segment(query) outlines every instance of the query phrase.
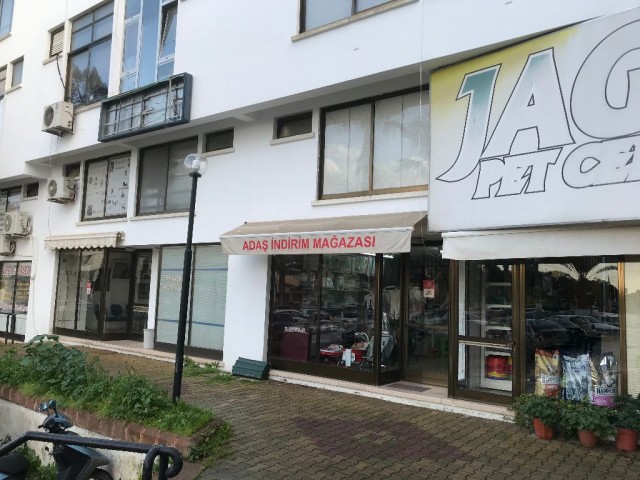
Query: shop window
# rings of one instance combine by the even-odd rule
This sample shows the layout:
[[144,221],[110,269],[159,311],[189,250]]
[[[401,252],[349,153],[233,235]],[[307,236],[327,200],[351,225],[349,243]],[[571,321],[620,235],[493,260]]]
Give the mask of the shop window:
[[[22,187],[17,187],[15,188],[0,190],[0,219],[3,219],[4,214],[8,212],[16,211],[20,211],[20,205],[22,198]],[[0,235],[4,230],[4,222],[0,220]]]
[[321,162],[322,169],[320,190],[322,198],[332,198],[387,193],[425,189],[428,181],[429,123],[429,110],[428,95],[425,90],[397,95],[373,98],[346,106],[331,107],[322,111],[323,136]]
[[214,152],[233,148],[234,144],[234,130],[235,129],[231,128],[210,133],[206,135],[205,144],[205,152]]
[[14,0],[0,0],[0,36],[8,35],[11,31],[12,21],[13,8]]
[[64,41],[64,27],[60,27],[50,32],[50,40],[49,57],[55,57],[62,53],[63,49]]
[[7,323],[5,318],[5,314],[15,314],[16,318],[15,326],[15,330],[11,332],[11,323],[9,326],[9,332],[21,335],[25,334],[26,317],[28,310],[31,270],[31,262],[0,262],[0,331],[6,332],[7,328]]
[[12,73],[11,88],[16,87],[22,84],[24,62],[23,57],[19,59],[12,62]]
[[393,3],[393,0],[340,0],[328,2],[325,0],[302,0],[301,10],[302,14],[301,31],[313,29],[323,25],[329,24],[344,18],[352,16],[376,6],[388,3]]
[[83,209],[83,220],[91,220],[126,216],[128,199],[129,181],[129,156],[90,161],[86,163],[85,172],[85,191]]
[[173,74],[173,70],[176,40],[177,16],[177,2],[173,0],[127,0],[125,8],[124,43],[120,90],[124,92],[168,78]]
[[275,138],[278,139],[285,138],[308,133],[311,133],[312,129],[312,112],[307,112],[305,113],[293,115],[276,119],[275,132]]
[[190,139],[184,141],[147,148],[141,151],[141,170],[139,176],[139,191],[138,214],[147,214],[171,212],[188,210],[190,199],[191,186],[192,182],[188,171],[184,166],[184,160],[187,155],[197,151],[197,139]]
[[628,393],[635,395],[640,394],[640,369],[637,368],[640,363],[640,257],[629,257],[625,263],[624,275],[625,295],[626,354],[626,361],[627,383]]
[[110,55],[113,17],[113,3],[108,3],[73,21],[71,35],[71,50],[69,54],[69,74],[67,94],[69,101],[77,105],[88,105],[97,102],[108,96]]
[[[228,256],[223,253],[220,245],[197,245],[194,249],[191,277],[191,287],[185,345],[194,348],[200,348],[219,352],[223,351]],[[184,247],[163,247],[161,255],[161,259],[156,328],[156,342],[176,345],[181,292],[184,255]]]
[[620,364],[620,330],[618,298],[618,265],[615,260],[601,257],[581,257],[577,258],[559,258],[552,261],[533,260],[526,263],[525,312],[527,391],[550,395],[561,395],[567,400],[579,401],[586,397],[595,404],[613,406],[613,398],[618,392]]

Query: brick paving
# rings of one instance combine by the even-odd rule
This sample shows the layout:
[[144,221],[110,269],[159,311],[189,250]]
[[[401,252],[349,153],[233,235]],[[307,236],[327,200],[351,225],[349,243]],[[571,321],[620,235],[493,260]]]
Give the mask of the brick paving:
[[[238,378],[226,383],[213,383],[208,377],[184,377],[182,398],[188,402],[210,410],[232,425],[231,455],[201,473],[200,480],[255,479],[350,479],[555,479],[562,480],[597,479],[640,479],[640,452],[622,453],[606,442],[591,450],[573,441],[541,441],[512,424],[397,404],[380,400],[273,381],[256,381]],[[99,357],[110,371],[130,368],[169,388],[172,382],[173,367],[171,363],[103,351],[88,350]]]

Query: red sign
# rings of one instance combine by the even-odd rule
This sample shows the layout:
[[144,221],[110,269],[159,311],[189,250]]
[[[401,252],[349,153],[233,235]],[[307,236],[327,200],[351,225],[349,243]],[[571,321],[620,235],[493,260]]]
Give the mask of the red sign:
[[427,298],[431,299],[435,298],[435,280],[423,280],[423,294],[424,298]]

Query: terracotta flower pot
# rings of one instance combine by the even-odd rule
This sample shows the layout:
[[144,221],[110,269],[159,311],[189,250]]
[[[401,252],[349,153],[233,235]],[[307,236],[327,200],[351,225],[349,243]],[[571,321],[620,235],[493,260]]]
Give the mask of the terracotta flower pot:
[[534,430],[537,437],[544,440],[552,440],[555,436],[555,429],[542,423],[538,418],[534,418],[533,421]]
[[587,448],[594,448],[598,443],[598,438],[593,431],[589,430],[578,430],[578,437],[581,444]]
[[623,451],[634,451],[637,449],[638,435],[638,431],[619,428],[617,431],[615,444],[617,449]]

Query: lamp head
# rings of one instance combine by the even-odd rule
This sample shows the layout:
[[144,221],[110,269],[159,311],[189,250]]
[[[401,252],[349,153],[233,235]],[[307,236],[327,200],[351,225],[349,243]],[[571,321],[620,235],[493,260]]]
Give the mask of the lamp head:
[[207,158],[200,154],[194,153],[186,155],[184,162],[184,166],[192,173],[197,173],[201,175],[206,172],[207,164]]

